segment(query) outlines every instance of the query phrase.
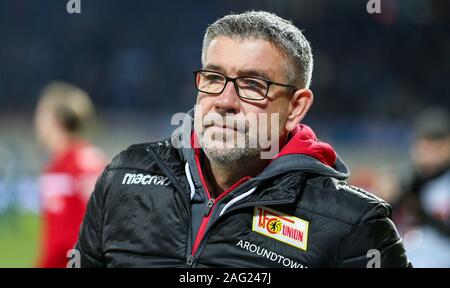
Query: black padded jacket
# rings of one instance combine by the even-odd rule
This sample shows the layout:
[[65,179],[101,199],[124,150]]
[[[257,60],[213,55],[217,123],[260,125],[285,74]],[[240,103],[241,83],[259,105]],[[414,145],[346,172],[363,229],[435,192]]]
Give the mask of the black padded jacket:
[[102,174],[89,201],[76,246],[81,253],[81,267],[288,267],[292,268],[321,267],[410,267],[400,236],[390,218],[391,208],[387,203],[371,194],[346,183],[348,169],[330,147],[316,139],[314,134],[307,126],[299,125],[296,133],[279,155],[258,176],[243,178],[214,200],[208,192],[202,174],[202,150],[180,146],[177,137],[153,143],[133,145],[115,157]]

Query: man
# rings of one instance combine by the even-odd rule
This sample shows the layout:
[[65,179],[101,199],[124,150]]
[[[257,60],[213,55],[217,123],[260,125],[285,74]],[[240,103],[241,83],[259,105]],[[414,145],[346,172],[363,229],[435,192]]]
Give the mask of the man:
[[81,138],[81,133],[88,124],[94,110],[92,102],[86,92],[68,83],[60,82],[52,82],[43,89],[37,106],[35,118],[35,127],[38,140],[49,153],[51,157],[45,168],[40,182],[41,186],[42,214],[43,225],[40,258],[37,267],[48,268],[65,268],[67,263],[67,252],[73,248],[76,242],[79,229],[90,194],[94,186],[96,178],[100,175],[106,164],[106,160],[101,151]]
[[[289,22],[267,12],[248,12],[238,15],[228,15],[209,26],[204,37],[202,59],[203,69],[194,72],[196,86],[199,91],[194,116],[194,130],[190,130],[191,123],[186,120],[179,134],[165,141],[131,146],[115,158],[102,175],[91,198],[80,233],[77,247],[81,254],[81,266],[86,267],[380,267],[404,267],[409,265],[401,240],[389,216],[390,208],[385,202],[362,190],[348,186],[345,181],[348,171],[331,146],[318,141],[310,127],[299,124],[312,104],[313,95],[309,88],[312,70],[312,56],[309,44],[300,31]],[[268,156],[276,145],[283,148]]]

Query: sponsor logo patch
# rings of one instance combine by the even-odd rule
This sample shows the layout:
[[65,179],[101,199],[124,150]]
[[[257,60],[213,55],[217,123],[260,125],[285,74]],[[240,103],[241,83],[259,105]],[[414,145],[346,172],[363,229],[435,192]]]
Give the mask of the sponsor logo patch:
[[252,230],[266,236],[290,245],[306,251],[307,249],[307,242],[309,222],[296,217],[285,214],[263,206],[256,206],[254,212]]
[[290,268],[308,268],[308,267],[289,258],[282,255],[278,254],[273,251],[267,249],[247,241],[240,239],[236,245],[237,246],[243,249],[274,262],[281,264],[285,267]]
[[138,174],[126,173],[122,181],[122,184],[127,185],[137,184],[144,185],[154,185],[167,186],[171,183],[167,177],[156,175],[150,175]]

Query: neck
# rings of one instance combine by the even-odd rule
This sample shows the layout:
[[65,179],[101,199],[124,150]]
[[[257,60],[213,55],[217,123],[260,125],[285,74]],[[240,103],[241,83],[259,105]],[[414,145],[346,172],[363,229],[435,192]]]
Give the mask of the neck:
[[216,198],[239,180],[247,176],[254,177],[263,171],[270,161],[266,159],[261,159],[258,157],[237,162],[225,165],[214,161],[205,157],[205,179],[212,197]]

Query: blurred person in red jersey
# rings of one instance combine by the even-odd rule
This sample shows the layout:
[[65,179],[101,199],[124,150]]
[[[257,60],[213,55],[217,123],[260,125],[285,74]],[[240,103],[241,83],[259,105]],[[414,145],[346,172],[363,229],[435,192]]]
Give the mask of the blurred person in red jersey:
[[68,83],[60,82],[52,82],[42,89],[35,113],[35,129],[38,140],[49,154],[51,160],[45,165],[40,181],[42,210],[42,235],[40,255],[37,266],[42,268],[59,267],[66,267],[68,250],[73,249],[76,241],[79,229],[91,191],[93,191],[96,179],[106,165],[106,158],[102,152],[81,137],[94,115],[94,106],[88,94],[83,90]]

